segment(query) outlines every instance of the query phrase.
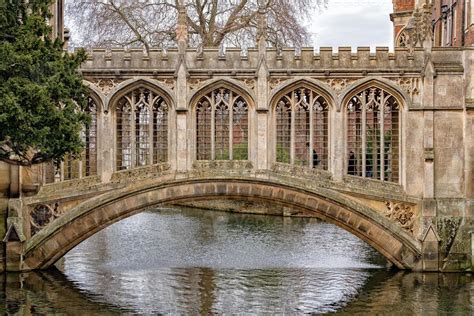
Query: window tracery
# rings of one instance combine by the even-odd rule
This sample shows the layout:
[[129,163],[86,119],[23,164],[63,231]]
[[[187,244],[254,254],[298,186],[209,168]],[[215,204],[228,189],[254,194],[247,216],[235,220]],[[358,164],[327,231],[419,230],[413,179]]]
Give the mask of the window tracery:
[[116,108],[116,130],[117,134],[116,139],[117,148],[116,153],[116,166],[117,170],[126,170],[136,167],[144,166],[156,163],[167,161],[168,157],[168,105],[162,97],[145,88],[138,88],[129,93],[118,100]]
[[406,30],[402,30],[399,35],[398,37],[396,46],[398,47],[405,48],[409,47],[409,40],[410,38],[408,33]]
[[275,109],[276,115],[276,162],[289,163],[304,166],[328,170],[328,119],[329,109],[328,102],[320,95],[311,89],[303,87],[295,89],[281,97],[278,101]]
[[399,150],[400,132],[400,107],[396,98],[386,91],[380,88],[374,87],[370,87],[351,98],[347,106],[347,146],[348,158],[347,174],[367,178],[377,179],[382,181],[399,182],[400,156]]
[[203,96],[196,105],[196,156],[197,160],[248,160],[248,127],[249,123],[248,112],[248,104],[242,97],[230,89],[224,88],[218,88]]

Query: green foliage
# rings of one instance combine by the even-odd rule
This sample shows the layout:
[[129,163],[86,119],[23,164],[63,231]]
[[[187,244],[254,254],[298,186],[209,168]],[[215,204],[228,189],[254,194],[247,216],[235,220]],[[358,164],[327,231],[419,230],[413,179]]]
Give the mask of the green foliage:
[[291,158],[289,150],[290,149],[284,148],[280,145],[282,144],[277,144],[276,151],[276,161],[279,162],[286,163],[290,163]]
[[81,51],[75,54],[69,54],[63,51],[63,43],[59,40],[51,40],[51,30],[46,21],[49,16],[48,7],[52,0],[30,0],[27,5],[24,1],[0,0],[0,159],[12,163],[27,165],[53,160],[59,161],[66,155],[78,156],[84,146],[79,134],[91,119],[83,112],[87,104],[87,91],[77,70],[86,57],[85,52]]
[[233,159],[236,160],[248,160],[248,141],[246,140],[241,143],[237,144],[233,144]]
[[[248,160],[248,142],[249,141],[245,140],[242,142],[237,144],[233,144],[233,160]],[[215,159],[218,160],[229,160],[229,150],[227,149],[222,152],[223,153],[217,153],[216,151],[216,155]]]

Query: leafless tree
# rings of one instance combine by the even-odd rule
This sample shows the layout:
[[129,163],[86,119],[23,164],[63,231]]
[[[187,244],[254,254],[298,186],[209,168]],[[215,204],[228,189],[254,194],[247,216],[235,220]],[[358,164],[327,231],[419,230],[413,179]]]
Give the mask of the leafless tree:
[[[187,21],[189,29],[189,45],[193,47],[209,47],[232,46],[248,47],[254,45],[256,33],[259,5],[267,13],[268,25],[268,41],[271,45],[292,46],[300,47],[308,44],[310,40],[310,35],[305,24],[311,23],[312,15],[329,0],[183,0],[187,13]],[[174,46],[175,29],[178,11],[178,0],[66,0],[66,17],[72,32],[72,42],[73,46],[89,47],[94,46],[107,46],[145,47],[148,51],[151,47],[161,47]]]

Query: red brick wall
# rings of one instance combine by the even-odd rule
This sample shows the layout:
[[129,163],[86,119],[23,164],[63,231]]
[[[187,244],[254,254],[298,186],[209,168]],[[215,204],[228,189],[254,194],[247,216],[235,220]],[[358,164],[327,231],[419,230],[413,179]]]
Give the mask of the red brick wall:
[[412,10],[414,9],[414,4],[415,0],[395,0],[393,1],[394,5],[394,10],[395,14],[396,12]]

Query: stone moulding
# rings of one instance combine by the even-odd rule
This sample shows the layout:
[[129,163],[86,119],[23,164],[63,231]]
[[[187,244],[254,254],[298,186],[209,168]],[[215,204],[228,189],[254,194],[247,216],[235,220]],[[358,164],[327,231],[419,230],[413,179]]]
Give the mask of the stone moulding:
[[351,187],[363,188],[365,190],[369,191],[382,192],[386,193],[390,195],[394,194],[395,195],[400,195],[404,196],[405,192],[403,188],[400,184],[387,182],[381,182],[383,181],[367,178],[361,178],[354,176],[346,175],[343,179],[344,183]]
[[39,195],[41,195],[59,192],[66,191],[86,191],[91,189],[101,184],[101,180],[100,176],[92,176],[86,177],[80,179],[68,180],[66,181],[43,185],[40,190]]
[[129,170],[118,171],[113,174],[111,179],[111,183],[118,183],[134,181],[144,179],[152,178],[156,178],[162,175],[166,171],[171,170],[171,165],[168,163],[155,164],[155,165],[140,167]]
[[242,161],[238,160],[204,160],[200,161],[195,161],[193,164],[193,169],[198,170],[206,169],[223,170],[249,170],[253,169],[253,165],[251,161],[243,160]]
[[310,179],[318,179],[318,181],[325,180],[330,181],[332,177],[330,172],[322,169],[305,167],[306,166],[300,166],[282,163],[274,163],[272,166],[271,171],[278,173],[282,173],[287,175],[294,176],[299,178],[304,177]]

